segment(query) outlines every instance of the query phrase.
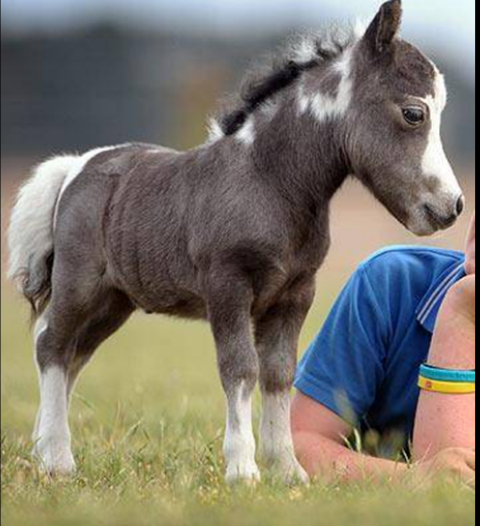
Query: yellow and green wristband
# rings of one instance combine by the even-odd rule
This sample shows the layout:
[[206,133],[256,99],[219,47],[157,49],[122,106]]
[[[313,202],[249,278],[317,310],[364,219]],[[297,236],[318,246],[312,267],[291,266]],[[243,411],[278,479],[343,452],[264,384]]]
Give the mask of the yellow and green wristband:
[[442,394],[476,394],[476,371],[464,371],[440,369],[429,365],[423,365],[420,370],[419,387],[424,391]]

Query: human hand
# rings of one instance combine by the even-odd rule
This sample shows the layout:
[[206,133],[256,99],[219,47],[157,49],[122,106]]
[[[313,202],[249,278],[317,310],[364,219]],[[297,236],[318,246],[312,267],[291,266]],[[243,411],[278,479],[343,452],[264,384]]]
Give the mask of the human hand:
[[413,465],[411,472],[412,478],[411,480],[415,486],[429,486],[433,485],[437,482],[446,482],[458,484],[463,484],[474,490],[476,487],[476,452],[473,450],[457,448],[453,448],[442,451],[434,457],[426,461],[421,461]]

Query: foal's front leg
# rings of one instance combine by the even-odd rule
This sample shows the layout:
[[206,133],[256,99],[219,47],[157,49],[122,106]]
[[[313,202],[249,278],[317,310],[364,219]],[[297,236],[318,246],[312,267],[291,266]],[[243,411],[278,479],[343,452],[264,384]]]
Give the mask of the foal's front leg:
[[208,304],[209,317],[216,343],[218,356],[218,362],[222,384],[227,398],[227,418],[224,451],[227,468],[226,481],[231,484],[239,481],[256,482],[260,480],[260,473],[255,460],[256,448],[252,420],[252,403],[253,393],[258,380],[259,366],[252,333],[251,312],[252,297],[248,286],[235,276],[227,282],[210,285]]
[[314,282],[309,280],[299,284],[279,303],[257,322],[256,330],[257,344],[260,361],[260,379],[263,401],[263,408],[260,435],[262,456],[265,462],[278,471],[279,475],[288,483],[297,482],[309,483],[308,476],[296,459],[292,437],[290,413],[291,409],[291,391],[296,370],[298,343],[300,332],[314,297]]

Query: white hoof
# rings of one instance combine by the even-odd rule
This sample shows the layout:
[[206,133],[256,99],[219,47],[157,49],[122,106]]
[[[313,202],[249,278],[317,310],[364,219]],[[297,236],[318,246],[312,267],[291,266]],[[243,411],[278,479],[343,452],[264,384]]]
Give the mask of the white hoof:
[[307,473],[295,458],[288,463],[288,464],[284,466],[279,468],[279,473],[284,482],[288,485],[294,485],[298,484],[305,485],[309,485],[310,479]]
[[302,484],[307,486],[310,482],[310,479],[307,473],[293,455],[288,454],[283,456],[277,455],[276,458],[272,455],[268,455],[265,461],[275,476],[277,476],[284,483],[288,485]]
[[66,444],[53,444],[50,442],[41,440],[35,447],[33,454],[39,463],[40,470],[45,473],[52,476],[62,476],[66,477],[74,475],[76,471],[76,465],[70,446]]
[[244,483],[248,485],[255,485],[261,481],[261,475],[259,470],[255,462],[237,462],[229,465],[227,470],[226,479],[227,484],[232,485],[240,483]]

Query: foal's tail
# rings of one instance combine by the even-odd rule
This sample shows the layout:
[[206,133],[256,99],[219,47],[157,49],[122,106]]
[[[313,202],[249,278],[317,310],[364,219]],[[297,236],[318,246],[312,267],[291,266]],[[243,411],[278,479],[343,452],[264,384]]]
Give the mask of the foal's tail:
[[31,177],[20,191],[12,213],[8,236],[8,241],[10,257],[8,275],[17,285],[20,291],[31,304],[34,318],[38,317],[45,309],[51,296],[52,286],[52,274],[54,251],[54,238],[53,233],[56,204],[65,180],[78,161],[78,157],[70,156],[63,156],[54,158],[42,164],[35,169]]

